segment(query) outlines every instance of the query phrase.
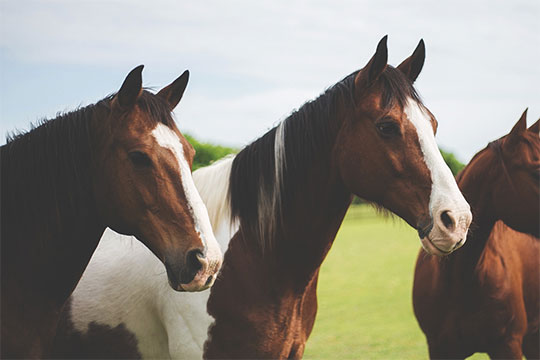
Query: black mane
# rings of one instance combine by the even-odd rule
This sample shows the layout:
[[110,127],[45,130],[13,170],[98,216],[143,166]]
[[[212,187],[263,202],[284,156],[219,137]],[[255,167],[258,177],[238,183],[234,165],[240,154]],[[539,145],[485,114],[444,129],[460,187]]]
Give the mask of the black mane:
[[[102,132],[110,131],[109,120],[111,112],[111,102],[115,95],[113,94],[94,104],[65,113],[58,114],[56,118],[40,120],[29,132],[7,135],[7,143],[0,148],[1,163],[2,227],[10,223],[10,228],[14,228],[17,224],[41,224],[43,231],[58,231],[62,226],[61,222],[64,217],[85,216],[83,212],[89,210],[80,208],[80,204],[91,201],[93,168],[99,170],[95,163],[97,151],[101,150]],[[150,121],[163,123],[168,126],[174,123],[168,106],[164,100],[144,90],[137,102],[139,108],[149,114]]]

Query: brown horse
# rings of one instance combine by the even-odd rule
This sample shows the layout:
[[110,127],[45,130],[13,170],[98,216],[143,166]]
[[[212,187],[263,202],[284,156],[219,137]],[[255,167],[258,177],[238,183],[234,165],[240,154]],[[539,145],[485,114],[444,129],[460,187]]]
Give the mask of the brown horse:
[[363,69],[352,74],[329,90],[318,99],[305,105],[274,129],[239,153],[230,167],[229,194],[232,217],[239,222],[239,230],[231,240],[225,258],[224,267],[208,301],[208,312],[215,320],[210,328],[204,354],[208,358],[300,358],[314,323],[317,309],[316,288],[320,266],[330,248],[351,200],[351,192],[392,211],[418,230],[422,243],[428,252],[444,256],[463,244],[471,218],[471,214],[437,148],[434,137],[437,124],[434,117],[421,103],[412,85],[422,69],[425,55],[424,42],[420,42],[413,55],[396,68],[387,65],[386,36],[378,45],[376,53]]
[[135,235],[165,264],[170,285],[175,289],[193,291],[205,289],[212,283],[221,262],[221,254],[213,235],[206,210],[194,186],[189,168],[195,152],[176,127],[171,112],[180,100],[187,85],[189,75],[187,71],[156,95],[142,89],[142,65],[129,73],[117,94],[89,106],[44,122],[29,132],[11,138],[1,149],[1,211],[2,217],[1,240],[1,348],[3,358],[47,356],[62,308],[79,280],[107,226],[123,233]]
[[[437,147],[434,136],[437,121],[421,102],[412,84],[419,74],[424,62],[424,45],[422,41],[412,55],[397,68],[387,65],[387,49],[385,36],[367,66],[343,79],[315,100],[305,104],[276,127],[245,148],[235,158],[228,158],[194,173],[195,182],[206,204],[222,249],[227,251],[222,271],[211,291],[198,294],[179,294],[161,286],[163,279],[150,270],[155,266],[148,253],[110,238],[105,240],[110,246],[107,252],[98,250],[72,297],[57,339],[58,354],[65,357],[84,356],[124,357],[140,355],[146,358],[199,358],[203,356],[211,358],[300,358],[314,323],[317,307],[316,288],[319,269],[333,241],[351,201],[351,192],[395,212],[418,230],[422,243],[428,251],[440,255],[448,254],[463,244],[471,218],[470,210]],[[109,275],[126,268],[133,269],[123,279]],[[116,262],[106,261],[111,250],[121,255]],[[101,329],[122,326],[123,332],[95,331]],[[115,286],[121,281],[125,292]]]
[[444,259],[436,258],[419,252],[414,281],[413,298],[414,310],[419,323],[427,338],[430,358],[465,358],[476,352],[487,352],[491,358],[522,359],[522,354],[531,359],[539,359],[540,264],[539,215],[539,182],[540,152],[539,121],[526,130],[526,110],[509,134],[491,143],[476,155],[458,177],[459,186],[472,208],[475,220],[466,244],[457,252]]

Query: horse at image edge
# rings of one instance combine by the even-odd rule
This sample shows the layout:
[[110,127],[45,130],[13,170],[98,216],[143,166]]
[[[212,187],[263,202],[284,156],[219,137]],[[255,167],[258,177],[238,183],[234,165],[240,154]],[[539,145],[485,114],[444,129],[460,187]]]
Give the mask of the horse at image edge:
[[107,97],[97,103],[44,122],[27,133],[12,137],[1,149],[1,210],[2,215],[1,240],[1,350],[3,358],[48,358],[61,310],[80,278],[107,225],[120,233],[136,235],[166,266],[170,287],[183,291],[196,291],[208,288],[213,282],[222,260],[205,208],[193,183],[190,167],[194,151],[175,126],[171,112],[183,95],[190,74],[186,72],[156,95],[142,89],[142,65],[130,72],[116,95]]
[[524,354],[529,359],[540,359],[539,313],[540,309],[540,199],[539,195],[540,155],[539,122],[526,129],[526,110],[509,134],[491,143],[476,155],[458,176],[458,184],[472,208],[474,219],[466,244],[457,252],[442,260],[420,252],[417,260],[413,291],[413,303],[416,317],[427,339],[430,357],[436,359],[441,358],[464,359],[477,352],[483,352],[496,359],[521,359]]

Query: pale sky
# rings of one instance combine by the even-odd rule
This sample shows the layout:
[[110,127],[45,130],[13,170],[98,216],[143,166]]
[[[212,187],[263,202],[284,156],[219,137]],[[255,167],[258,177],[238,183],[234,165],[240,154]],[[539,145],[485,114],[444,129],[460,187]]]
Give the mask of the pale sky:
[[0,0],[0,144],[4,144],[6,131],[28,129],[31,122],[95,102],[118,89],[128,72],[137,65],[144,64],[143,85],[161,89],[188,68],[191,73],[188,89],[175,112],[179,128],[203,140],[241,147],[260,136],[295,109],[367,62],[381,37],[388,33],[389,63],[396,66],[412,52],[421,38],[425,39],[427,56],[424,68],[417,82],[417,87],[425,103],[439,121],[438,143],[442,148],[452,151],[464,162],[489,142],[507,133],[525,108],[529,106],[529,125],[540,117],[540,0],[448,1],[295,1],[206,0],[202,1],[69,1],[65,0],[49,1]]

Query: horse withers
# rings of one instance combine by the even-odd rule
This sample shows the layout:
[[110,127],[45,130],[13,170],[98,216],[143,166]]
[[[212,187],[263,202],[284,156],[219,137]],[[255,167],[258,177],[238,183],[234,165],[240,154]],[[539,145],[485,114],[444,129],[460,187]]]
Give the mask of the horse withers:
[[491,358],[521,359],[523,354],[529,359],[538,359],[540,355],[539,313],[540,295],[540,242],[539,235],[540,223],[539,199],[540,151],[539,122],[526,129],[526,111],[509,134],[491,143],[474,157],[458,177],[458,183],[464,195],[471,205],[475,219],[467,243],[457,252],[443,260],[420,253],[417,260],[413,292],[414,311],[421,328],[426,336],[431,358],[442,358],[463,359],[478,351],[488,353]]
[[[131,247],[129,240],[118,242],[109,234],[103,245],[108,244],[108,250],[97,252],[71,299],[71,310],[65,314],[64,332],[59,337],[59,345],[72,350],[71,356],[88,356],[100,344],[101,356],[120,357],[140,355],[149,358],[300,358],[314,323],[317,307],[316,288],[319,269],[333,241],[351,201],[352,193],[391,210],[417,229],[426,251],[439,255],[446,255],[463,245],[471,218],[471,213],[437,147],[434,136],[438,122],[420,100],[413,85],[423,66],[425,51],[422,40],[412,55],[396,68],[387,64],[386,36],[380,41],[375,54],[364,68],[351,74],[333,86],[315,100],[308,102],[273,129],[234,156],[194,172],[195,182],[206,204],[220,245],[226,252],[223,268],[210,292],[195,294],[178,294],[163,286],[164,276],[156,272],[156,263],[141,246]],[[123,326],[122,334],[112,332],[91,334],[88,330],[98,326],[112,328]],[[111,248],[123,255],[112,262],[106,260]],[[119,268],[133,270],[122,278],[113,276]],[[107,345],[113,338],[123,345],[114,349]]]
[[129,72],[118,93],[94,104],[44,122],[27,133],[14,136],[1,149],[1,201],[2,218],[1,241],[1,352],[3,358],[24,357],[47,357],[62,308],[79,280],[107,226],[121,233],[136,235],[165,265],[169,284],[173,290],[197,291],[205,289],[212,285],[222,260],[206,211],[192,180],[190,168],[194,151],[175,125],[171,113],[182,97],[188,81],[189,73],[185,73],[155,95],[142,88],[142,65]]

